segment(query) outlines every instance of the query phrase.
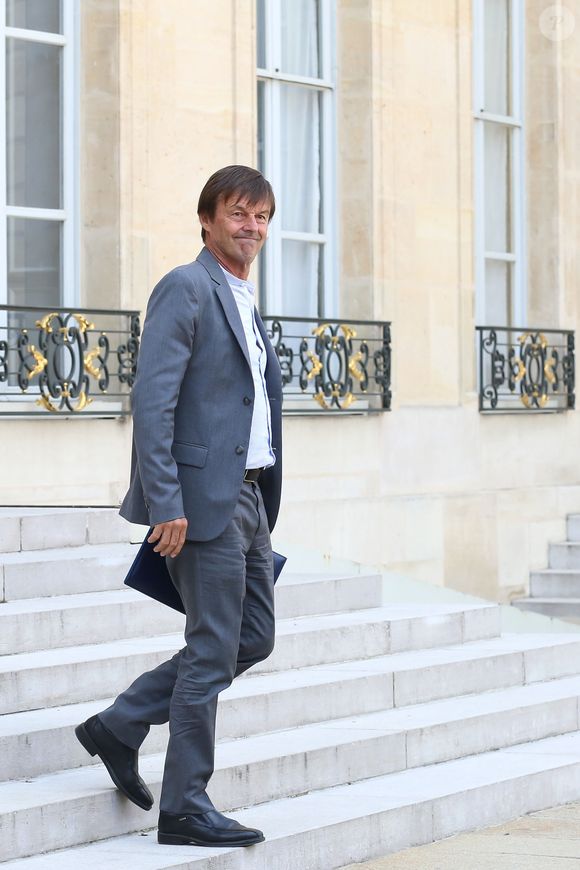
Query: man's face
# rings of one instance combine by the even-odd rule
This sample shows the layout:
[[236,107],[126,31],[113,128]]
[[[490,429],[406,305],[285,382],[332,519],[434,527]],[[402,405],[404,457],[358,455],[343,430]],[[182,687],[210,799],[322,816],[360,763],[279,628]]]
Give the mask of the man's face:
[[200,215],[200,221],[206,233],[205,244],[230,271],[235,272],[239,269],[246,272],[266,240],[269,217],[269,204],[263,201],[253,205],[234,196],[225,202],[221,197],[217,203],[214,216],[211,220],[207,215]]

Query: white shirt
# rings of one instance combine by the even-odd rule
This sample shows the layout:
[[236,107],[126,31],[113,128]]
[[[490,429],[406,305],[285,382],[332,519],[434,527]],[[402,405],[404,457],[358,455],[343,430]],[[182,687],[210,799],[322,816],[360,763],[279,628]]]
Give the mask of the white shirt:
[[220,264],[235,299],[242,323],[249,355],[254,386],[254,401],[250,436],[246,461],[246,468],[259,468],[271,466],[275,463],[275,455],[272,448],[271,415],[265,379],[267,355],[263,340],[255,321],[255,288],[252,282],[238,278],[228,271]]

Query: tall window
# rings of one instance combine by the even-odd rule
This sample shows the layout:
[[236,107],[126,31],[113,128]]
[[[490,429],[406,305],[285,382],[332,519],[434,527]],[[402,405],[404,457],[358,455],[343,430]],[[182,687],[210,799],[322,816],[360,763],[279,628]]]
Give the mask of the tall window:
[[522,326],[526,323],[525,200],[523,107],[524,95],[523,53],[524,39],[524,0],[474,0],[474,83],[476,210],[476,272],[477,320],[481,325]]
[[257,0],[258,114],[258,165],[274,186],[278,205],[261,264],[261,306],[266,312],[294,316],[317,316],[332,314],[335,306],[336,204],[335,200],[334,115],[334,0]]
[[74,107],[75,103],[74,20],[74,0],[1,0],[0,5],[4,32],[1,41],[0,75],[5,78],[1,91],[5,103],[0,115],[1,140],[5,143],[5,158],[0,160],[0,197],[2,220],[0,231],[0,301],[12,305],[33,305],[47,308],[74,303],[76,296],[74,209],[75,189]]

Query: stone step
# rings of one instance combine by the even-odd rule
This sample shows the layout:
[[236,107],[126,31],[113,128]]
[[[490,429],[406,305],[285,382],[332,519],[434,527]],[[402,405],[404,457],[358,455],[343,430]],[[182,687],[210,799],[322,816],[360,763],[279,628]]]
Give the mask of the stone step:
[[[118,590],[126,590],[123,581],[137,553],[138,545],[123,543],[60,548],[35,552],[23,552],[0,555],[0,603],[32,600]],[[284,586],[288,615],[305,615],[380,606],[382,599],[382,579],[380,574],[322,573],[294,573],[286,567],[276,587]],[[32,602],[29,609],[42,606]],[[22,613],[27,612],[23,605]]]
[[[77,645],[87,641],[87,625],[90,625],[90,641],[96,642],[154,634],[174,632],[182,629],[184,616],[133,590],[124,587],[115,590],[19,600],[6,602],[0,608],[0,655]],[[337,612],[352,612],[356,609],[377,607],[381,601],[381,579],[379,575],[355,575],[348,577],[331,577],[286,574],[282,576],[276,587],[276,612],[279,617],[286,618]],[[495,617],[490,613],[481,617],[482,631],[488,632]],[[463,619],[459,613],[455,618],[458,623]],[[472,621],[479,619],[474,611]],[[452,630],[449,623],[446,628]]]
[[88,642],[98,643],[125,638],[178,632],[183,630],[184,616],[173,609],[162,605],[127,587],[123,589],[11,601],[0,605],[0,655],[39,651],[78,645]]
[[576,514],[572,514],[567,517],[567,540],[573,542],[580,542],[580,515]]
[[[340,752],[332,750],[333,764],[340,765],[340,753],[356,752],[351,765],[335,782],[348,781],[390,771],[448,760],[461,756],[575,730],[580,727],[580,676],[470,695],[370,713],[303,726],[292,731],[278,731],[235,740],[230,751],[227,741],[220,741],[219,758],[231,758],[233,765],[247,763],[246,745],[269,747],[273,758],[279,758],[281,750],[302,742],[301,774],[290,777],[288,770],[278,776],[278,789],[286,788],[289,782],[299,783],[297,791],[331,785],[328,772],[324,782],[310,778],[321,767],[311,753],[312,747],[342,746]],[[94,762],[74,737],[74,726],[103,707],[91,702],[48,711],[8,716],[0,720],[0,781],[31,778],[73,768],[94,766]],[[140,769],[153,789],[160,785],[168,727],[153,727],[141,749]],[[244,793],[233,806],[242,806],[260,798]],[[225,795],[237,793],[233,785],[226,790]],[[252,775],[245,784],[256,782]]]
[[[497,605],[419,605],[395,605],[388,607],[281,619],[277,620],[277,644],[274,653],[265,661],[255,666],[252,673],[265,673],[346,659],[367,658],[394,651],[432,647],[442,643],[455,643],[498,635],[500,614]],[[122,637],[96,644],[81,644],[75,647],[59,647],[58,639],[53,648],[23,653],[5,654],[0,660],[0,680],[8,684],[20,670],[24,679],[40,679],[51,668],[81,667],[101,658],[109,660],[135,653],[147,653],[158,648],[166,659],[184,644],[182,632],[167,633],[150,639],[141,635],[130,638]],[[133,631],[158,627],[163,619],[156,619],[156,614],[173,619],[173,611],[152,601],[147,624],[141,622]],[[55,610],[63,630],[70,626],[70,637],[81,633],[75,608]],[[0,631],[17,646],[19,641],[11,614],[2,613],[0,617]],[[111,625],[116,635],[134,611],[128,607],[128,615],[122,611],[120,621],[101,624],[104,634]],[[127,603],[147,603],[146,599],[129,591],[104,594],[118,596]],[[89,609],[81,608],[81,615],[90,620],[91,636],[96,636],[98,626]],[[23,632],[24,645],[28,646],[36,641]],[[278,596],[284,603],[286,587],[279,587]],[[9,612],[11,605],[6,604],[1,610]]]
[[551,598],[567,598],[580,596],[580,569],[576,570],[572,569],[548,569],[530,573],[530,597]]
[[[463,611],[455,612],[456,605],[393,605],[387,610],[372,610],[279,622],[277,646],[272,657],[261,665],[263,674],[285,665],[288,669],[295,667],[297,662],[308,664],[310,659],[327,658],[330,664],[334,658],[357,649],[368,653],[405,651],[417,648],[428,648],[437,642],[442,628],[447,625],[450,636],[461,642],[482,638],[484,630],[492,637],[497,628],[497,608],[493,606],[469,606]],[[105,707],[111,701],[102,700],[7,714],[0,717],[0,780],[34,775],[90,763],[90,759],[71,736],[74,726]],[[157,752],[164,744],[164,736],[150,749]],[[153,730],[150,740],[159,732]],[[36,678],[42,680],[42,672]]]
[[129,543],[116,543],[51,549],[4,554],[0,558],[0,573],[2,593],[2,601],[7,601],[109,590],[122,588],[124,578],[137,552],[137,546]]
[[[498,636],[498,608],[494,605],[455,609],[446,605],[437,609],[429,606],[381,608],[284,620],[278,622],[276,647],[270,658],[252,668],[252,675],[335,662],[339,660],[379,656],[389,652],[433,646],[448,632],[450,641],[460,644],[465,641]],[[85,701],[89,698],[104,698],[126,686],[138,675],[168,659],[184,645],[182,633],[145,638],[123,639],[104,643],[0,656],[0,714],[16,712]]]
[[[7,656],[0,659],[0,713],[9,713],[74,703],[92,698],[105,698],[127,686],[141,673],[171,658],[184,643],[181,633],[149,638],[138,638],[107,643]],[[279,661],[285,645],[283,640],[279,642],[276,655]],[[335,649],[335,656],[340,658],[340,649]]]
[[345,574],[341,573],[323,574],[314,574],[293,573],[285,568],[276,585],[276,616],[282,618],[307,616],[354,611],[382,606],[382,578],[380,574]]
[[573,569],[580,570],[580,543],[566,541],[568,542],[552,543],[549,546],[549,568],[556,569]]
[[[118,639],[183,631],[184,616],[134,591],[126,589],[6,602],[0,608],[0,655],[12,654],[77,645],[90,641],[100,643]],[[500,630],[500,609],[494,605],[418,605],[390,605],[387,617],[392,614],[394,621],[393,631],[409,633],[409,648],[497,635]],[[276,589],[276,611],[279,618],[290,618],[316,607],[322,612],[329,608],[334,612],[341,604],[356,603],[358,607],[376,607],[380,601],[380,578],[362,575],[350,578],[350,582],[319,577],[313,582],[304,577],[282,577]],[[420,618],[421,642],[413,643],[414,617]],[[402,638],[395,638],[395,647],[401,649]],[[90,624],[90,638],[86,634]]]
[[[273,674],[247,675],[236,681],[221,695],[235,713],[223,736],[236,736],[316,721],[318,706],[327,704],[324,719],[393,706],[398,706],[580,673],[580,638],[577,634],[543,635],[509,635],[437,649],[394,653],[370,659],[318,665]],[[125,688],[137,675],[167,659],[177,646],[178,636],[159,637],[3,657],[0,661],[0,703],[2,712],[11,713],[108,697]],[[278,650],[284,650],[283,637]]]
[[[499,823],[531,812],[580,798],[580,731],[565,735],[521,744],[512,747],[318,790],[301,796],[276,800],[235,813],[240,822],[264,829],[267,841],[254,849],[211,849],[157,846],[155,832],[131,834],[52,854],[39,855],[5,864],[6,870],[47,870],[56,866],[61,870],[125,870],[129,865],[144,870],[291,870],[329,870],[422,843],[428,843],[465,830]],[[74,814],[60,794],[55,797],[51,787],[52,778],[46,778],[46,785],[36,782],[35,808],[43,801],[43,811],[33,811],[28,825],[6,826],[14,835],[0,840],[0,861],[30,852],[33,840],[40,849],[49,850],[68,839],[84,842],[93,838],[97,822],[100,829],[116,824],[135,808],[119,796],[106,817],[91,813]],[[26,814],[29,804],[24,796],[18,801],[13,797],[12,813]],[[142,826],[156,824],[155,811],[149,816],[141,812]],[[61,825],[54,824],[54,799],[59,802]],[[64,781],[61,787],[66,794],[72,794]]]
[[0,508],[0,554],[15,552],[81,546],[87,544],[97,544],[129,542],[131,525],[120,517],[117,509],[107,508],[16,508]]
[[551,598],[536,597],[532,598],[526,598],[514,599],[511,603],[519,609],[539,613],[550,617],[564,620],[575,623],[580,623],[580,598]]

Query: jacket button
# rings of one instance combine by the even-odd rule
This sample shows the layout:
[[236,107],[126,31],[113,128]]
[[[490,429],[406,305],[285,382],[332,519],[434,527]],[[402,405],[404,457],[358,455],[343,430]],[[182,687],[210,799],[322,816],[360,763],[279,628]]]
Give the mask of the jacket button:
[[235,449],[235,453],[238,455],[242,455],[244,452],[244,448],[242,445],[238,445]]
[[245,396],[243,400],[244,405],[246,405],[246,406],[251,404],[251,399],[247,396]]

